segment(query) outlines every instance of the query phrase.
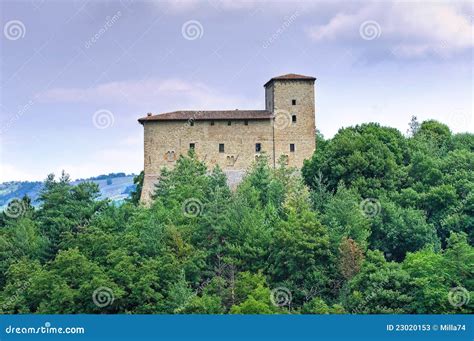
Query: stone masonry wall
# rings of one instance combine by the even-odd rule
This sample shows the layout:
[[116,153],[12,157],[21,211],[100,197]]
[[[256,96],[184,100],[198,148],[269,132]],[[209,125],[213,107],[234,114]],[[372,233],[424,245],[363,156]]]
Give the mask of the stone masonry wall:
[[[204,161],[210,170],[217,164],[225,171],[229,178],[229,185],[237,184],[249,166],[254,162],[257,155],[255,148],[257,143],[261,143],[261,150],[271,158],[273,154],[273,129],[271,120],[249,120],[247,125],[242,121],[232,120],[230,127],[227,121],[215,120],[213,125],[208,121],[197,121],[192,126],[186,121],[162,121],[145,123],[144,160],[145,177],[142,195],[142,201],[148,202],[161,169],[165,167],[172,170],[180,154],[186,155],[191,143],[195,143],[195,151],[198,159]],[[219,153],[219,146],[222,142],[224,146],[224,153]]]
[[[274,108],[275,120],[248,120],[248,125],[242,120],[232,120],[230,126],[226,120],[215,120],[213,125],[208,121],[195,120],[193,125],[186,121],[152,121],[144,123],[144,164],[145,176],[141,199],[145,203],[149,203],[161,170],[164,166],[170,169],[174,167],[179,156],[188,152],[191,143],[194,143],[197,157],[206,163],[210,170],[218,164],[227,175],[231,186],[236,186],[246,171],[260,154],[255,151],[256,143],[260,143],[262,150],[269,158],[270,164],[275,164],[282,155],[286,158],[288,166],[301,168],[304,160],[311,157],[315,149],[315,120],[314,97],[314,83],[310,81],[290,80],[274,81],[267,86],[265,90],[267,109]],[[222,142],[226,151],[219,153],[219,147]],[[295,144],[295,152],[290,152],[290,144]],[[292,122],[292,115],[296,115],[296,122]],[[292,100],[297,100],[294,106]]]
[[[315,148],[315,129],[314,86],[313,82],[296,80],[287,81],[274,81],[274,108],[275,120],[274,124],[275,130],[275,157],[277,161],[281,155],[287,156],[289,166],[301,168],[305,159],[309,159],[313,155]],[[294,152],[290,152],[290,144],[294,144],[295,148]],[[296,115],[296,122],[292,121],[292,115]],[[291,104],[293,100],[296,100],[296,105]]]

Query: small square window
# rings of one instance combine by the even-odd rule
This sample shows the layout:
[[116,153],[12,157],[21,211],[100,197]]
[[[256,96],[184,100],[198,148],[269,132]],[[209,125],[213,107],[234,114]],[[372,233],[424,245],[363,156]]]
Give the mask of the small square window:
[[225,148],[224,150],[224,144],[219,144],[219,151],[220,153],[224,153]]
[[261,143],[256,143],[255,147],[255,151],[258,153],[261,152]]
[[228,121],[227,124],[229,126],[231,126],[231,121]]
[[210,124],[212,127],[214,125],[214,121],[211,121]]
[[295,144],[290,144],[290,152],[295,152]]
[[296,115],[292,115],[292,122],[295,123],[296,123],[297,120]]
[[190,151],[191,150],[195,150],[195,143],[190,143],[189,146]]
[[296,105],[296,99],[293,99],[292,101],[292,105]]
[[248,120],[245,120],[244,123],[247,127],[248,124]]

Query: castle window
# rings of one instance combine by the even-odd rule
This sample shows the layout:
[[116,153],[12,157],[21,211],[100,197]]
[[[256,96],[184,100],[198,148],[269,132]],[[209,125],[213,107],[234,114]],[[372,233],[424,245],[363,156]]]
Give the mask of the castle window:
[[292,105],[296,105],[296,99],[293,99],[292,101]]
[[190,151],[191,150],[195,150],[195,143],[190,143],[189,146]]
[[219,151],[220,153],[224,153],[225,148],[224,150],[224,144],[219,144]]
[[231,125],[231,121],[228,121],[227,124],[229,127]]
[[194,120],[190,120],[189,123],[190,126],[194,126]]
[[244,123],[247,127],[248,124],[248,120],[245,120]]
[[236,161],[236,157],[233,155],[228,155],[227,158],[227,166],[234,166]]
[[176,157],[175,156],[175,152],[171,150],[172,151],[168,151],[165,155],[165,159],[169,162],[171,162],[175,161]]
[[211,121],[210,124],[212,127],[214,125],[214,121]]
[[290,152],[295,152],[295,144],[290,144]]
[[261,152],[261,143],[256,143],[255,147],[255,151],[258,153]]
[[292,122],[295,123],[296,123],[297,120],[296,115],[293,114],[292,117]]

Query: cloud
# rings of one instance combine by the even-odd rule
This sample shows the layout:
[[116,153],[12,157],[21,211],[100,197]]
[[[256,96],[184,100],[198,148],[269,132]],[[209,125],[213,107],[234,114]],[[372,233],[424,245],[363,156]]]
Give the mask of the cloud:
[[259,0],[261,1],[253,0],[238,1],[232,0],[208,0],[207,3],[202,1],[196,0],[166,0],[154,2],[160,8],[165,8],[173,12],[185,12],[194,11],[202,7],[203,3],[212,7],[219,10],[223,10],[228,11],[237,10],[252,9],[268,2],[267,0]]
[[42,102],[50,102],[55,103],[59,102],[74,103],[124,103],[132,105],[140,104],[144,105],[153,110],[160,107],[169,111],[169,108],[184,109],[234,109],[238,107],[243,109],[255,107],[259,102],[251,99],[233,95],[226,94],[221,91],[212,88],[200,82],[192,82],[179,79],[169,79],[161,80],[150,79],[146,80],[111,82],[97,85],[89,88],[56,88],[37,94],[38,100]]
[[[333,14],[328,23],[311,26],[307,31],[310,38],[316,42],[333,42],[340,44],[362,46],[369,51],[382,50],[392,51],[394,55],[404,58],[421,57],[436,54],[445,58],[473,47],[474,43],[472,37],[472,13],[466,5],[461,3],[428,3],[398,2],[384,3],[371,3],[363,5],[358,9],[352,9],[348,11],[339,11]],[[378,32],[377,41],[371,44],[363,39],[362,27],[365,22],[376,22]]]
[[[19,168],[7,163],[1,162],[0,165],[0,182],[15,181],[31,181],[31,179],[37,178],[34,174],[27,169]],[[41,178],[37,180],[42,180]]]
[[[274,1],[268,0],[249,0],[245,1],[225,0],[209,0],[204,4],[196,0],[184,0],[182,1],[157,1],[157,7],[167,9],[173,12],[195,13],[206,8],[207,15],[217,15],[223,12],[235,12],[250,11],[257,16],[279,16],[290,13],[297,9],[301,16],[305,16],[313,22],[306,29],[307,34],[314,42],[331,42],[355,49],[361,49],[367,56],[378,56],[382,55],[386,58],[417,58],[429,56],[448,58],[472,48],[474,44],[472,36],[474,18],[470,2],[444,1],[435,2],[395,1],[333,1],[329,2],[319,1],[281,1],[276,7]],[[367,21],[376,22],[380,28],[380,34],[375,41],[369,44],[361,37],[360,30],[361,24]],[[207,11],[212,8],[218,11]]]

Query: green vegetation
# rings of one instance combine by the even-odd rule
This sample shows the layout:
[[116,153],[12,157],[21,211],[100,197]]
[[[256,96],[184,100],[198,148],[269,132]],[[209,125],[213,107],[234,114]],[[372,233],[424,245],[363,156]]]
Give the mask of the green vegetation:
[[40,194],[41,205],[35,210],[26,196],[12,203],[0,217],[0,313],[118,313],[229,314],[458,313],[474,313],[474,136],[470,134],[452,134],[446,125],[433,121],[419,123],[414,120],[410,123],[410,137],[405,137],[395,129],[368,124],[342,129],[330,140],[317,136],[317,151],[300,172],[284,167],[270,168],[265,157],[259,159],[235,191],[229,189],[223,172],[218,168],[209,171],[193,154],[179,159],[174,170],[164,171],[150,208],[138,204],[143,173],[135,178],[137,189],[121,206],[99,198],[98,185],[88,182],[72,185],[65,173],[58,180],[52,175],[47,178]]

